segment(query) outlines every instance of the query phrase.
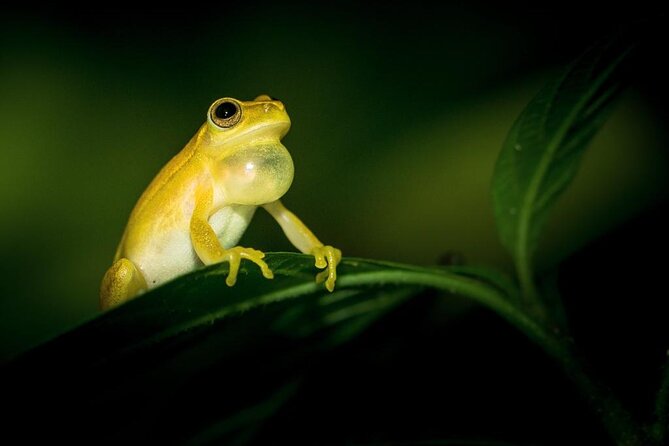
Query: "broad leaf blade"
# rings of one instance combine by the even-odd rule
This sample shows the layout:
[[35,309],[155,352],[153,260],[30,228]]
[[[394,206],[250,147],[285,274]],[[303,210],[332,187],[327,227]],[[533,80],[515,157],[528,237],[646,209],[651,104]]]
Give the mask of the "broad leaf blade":
[[[87,367],[103,367],[118,361],[123,361],[125,356],[171,342],[198,330],[205,330],[226,319],[243,315],[252,310],[286,302],[291,304],[277,310],[274,329],[293,336],[302,336],[334,323],[331,314],[346,308],[377,302],[379,306],[369,305],[368,312],[381,311],[396,301],[392,299],[383,300],[379,289],[355,290],[339,288],[332,293],[327,292],[323,286],[315,283],[314,276],[317,271],[310,256],[287,253],[268,253],[268,260],[276,277],[272,280],[265,279],[251,263],[242,263],[240,278],[234,287],[228,287],[225,283],[228,271],[227,264],[214,265],[181,277],[119,307],[102,314],[93,320],[35,349],[17,360],[15,365],[50,362],[55,358],[66,368]],[[354,270],[359,273],[389,268],[345,260],[339,267],[340,275]],[[280,324],[292,313],[298,314],[289,324]],[[366,315],[361,311],[347,319]]]
[[[95,433],[97,443],[126,444],[131,436],[139,443],[167,443],[201,439],[200,434],[225,437],[226,441],[250,433],[277,409],[287,397],[274,398],[286,384],[299,380],[307,365],[326,350],[355,338],[370,324],[415,293],[416,287],[376,286],[361,289],[340,287],[332,294],[314,282],[313,257],[297,254],[267,254],[267,260],[276,275],[274,280],[265,280],[253,264],[243,264],[237,285],[231,288],[226,286],[227,265],[215,265],[182,277],[101,316],[19,358],[3,370],[1,395],[13,409],[10,419],[20,428],[33,422],[45,427],[44,431],[22,431],[31,434],[73,438],[66,421],[74,417],[81,426],[76,436]],[[339,273],[375,271],[387,268],[344,260]],[[200,402],[212,400],[212,408]]]
[[616,42],[594,46],[577,59],[559,78],[545,86],[522,112],[510,131],[496,163],[492,184],[492,191],[496,221],[501,240],[515,260],[521,279],[531,271],[531,258],[536,248],[540,233],[550,209],[575,176],[582,156],[589,142],[604,122],[621,85],[622,62],[630,51],[631,45]]
[[[218,437],[225,443],[250,435],[286,401],[280,388],[300,380],[312,364],[334,347],[355,339],[374,321],[424,288],[435,288],[468,297],[496,312],[545,348],[549,354],[560,358],[565,354],[556,340],[519,309],[504,295],[504,281],[493,280],[494,286],[478,279],[476,271],[459,272],[451,268],[429,268],[370,260],[347,258],[340,263],[336,292],[330,293],[314,281],[313,257],[298,254],[268,253],[266,259],[276,278],[266,281],[254,264],[243,264],[236,287],[226,287],[227,265],[216,265],[188,274],[119,307],[34,350],[0,370],[0,393],[11,412],[5,417],[6,425],[28,442],[44,435],[49,438],[86,439],[94,434],[97,444],[127,444],[129,437],[139,443],[180,443]],[[77,419],[78,431],[71,430],[72,419]],[[29,429],[38,424],[41,430]]]

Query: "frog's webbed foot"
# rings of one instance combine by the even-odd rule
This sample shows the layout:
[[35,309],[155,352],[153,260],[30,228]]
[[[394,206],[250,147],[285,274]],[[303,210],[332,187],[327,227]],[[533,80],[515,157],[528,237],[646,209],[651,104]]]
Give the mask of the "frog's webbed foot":
[[266,263],[262,260],[265,256],[264,252],[250,248],[245,248],[240,246],[236,246],[225,250],[222,255],[221,261],[229,263],[229,272],[226,280],[226,284],[231,287],[235,285],[240,265],[242,259],[246,259],[251,261],[260,267],[262,273],[265,278],[269,279],[273,279],[273,273]]
[[319,246],[312,249],[311,253],[315,258],[315,266],[320,269],[325,269],[316,275],[316,283],[324,283],[328,291],[333,292],[337,276],[336,269],[341,260],[342,255],[340,250],[331,246],[327,245],[325,246]]
[[121,258],[115,262],[108,270],[103,278],[100,289],[100,307],[104,310],[117,306],[134,297],[147,288],[145,279],[141,272],[131,260],[125,258]]

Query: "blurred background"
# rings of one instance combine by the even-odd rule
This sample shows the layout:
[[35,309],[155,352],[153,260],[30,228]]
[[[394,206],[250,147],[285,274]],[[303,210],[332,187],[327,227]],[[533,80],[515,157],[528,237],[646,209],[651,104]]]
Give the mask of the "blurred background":
[[[469,263],[511,267],[496,237],[489,188],[495,158],[515,117],[547,79],[596,39],[654,14],[638,4],[634,10],[587,13],[562,3],[559,8],[495,7],[478,2],[433,6],[421,1],[360,4],[352,1],[324,7],[305,3],[235,2],[187,11],[165,10],[150,14],[111,10],[70,15],[59,10],[3,11],[0,20],[0,362],[98,315],[98,283],[110,264],[128,216],[137,199],[161,166],[182,148],[204,120],[210,102],[225,95],[248,100],[263,92],[283,100],[294,124],[284,142],[293,155],[296,171],[294,183],[283,201],[325,242],[341,248],[346,255],[431,265],[450,252],[462,253]],[[591,240],[666,200],[668,181],[665,69],[642,70],[585,156],[581,172],[556,209],[539,255],[541,264],[548,268]],[[259,211],[241,244],[264,250],[294,250],[268,215]]]

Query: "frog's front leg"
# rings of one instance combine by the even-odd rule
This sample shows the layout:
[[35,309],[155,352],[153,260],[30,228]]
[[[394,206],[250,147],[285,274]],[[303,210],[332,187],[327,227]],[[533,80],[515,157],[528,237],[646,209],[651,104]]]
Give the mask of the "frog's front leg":
[[117,306],[126,301],[134,297],[141,292],[147,289],[147,285],[144,277],[141,272],[132,261],[126,258],[120,258],[112,265],[106,273],[102,281],[100,291],[100,307],[104,310]]
[[292,244],[303,253],[312,254],[315,258],[315,266],[320,269],[325,269],[316,275],[316,279],[317,283],[325,282],[326,287],[331,293],[334,289],[337,275],[336,270],[337,266],[341,260],[341,250],[328,245],[324,245],[318,239],[298,217],[283,206],[283,204],[278,200],[263,206],[273,217],[277,221]]
[[229,272],[225,282],[229,286],[233,286],[236,282],[241,260],[246,258],[259,266],[265,278],[272,279],[274,274],[263,260],[265,254],[258,250],[237,246],[227,249],[222,246],[208,220],[213,210],[213,191],[209,188],[198,195],[195,208],[190,223],[190,236],[193,247],[198,256],[205,265],[222,262],[229,262]]

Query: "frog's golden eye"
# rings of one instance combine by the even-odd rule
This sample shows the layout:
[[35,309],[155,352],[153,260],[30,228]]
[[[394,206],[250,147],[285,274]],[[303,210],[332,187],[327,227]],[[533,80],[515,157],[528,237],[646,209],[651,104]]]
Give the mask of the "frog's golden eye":
[[229,128],[238,123],[241,118],[241,109],[237,103],[228,99],[220,99],[210,106],[210,113],[209,113],[211,121],[220,128]]

